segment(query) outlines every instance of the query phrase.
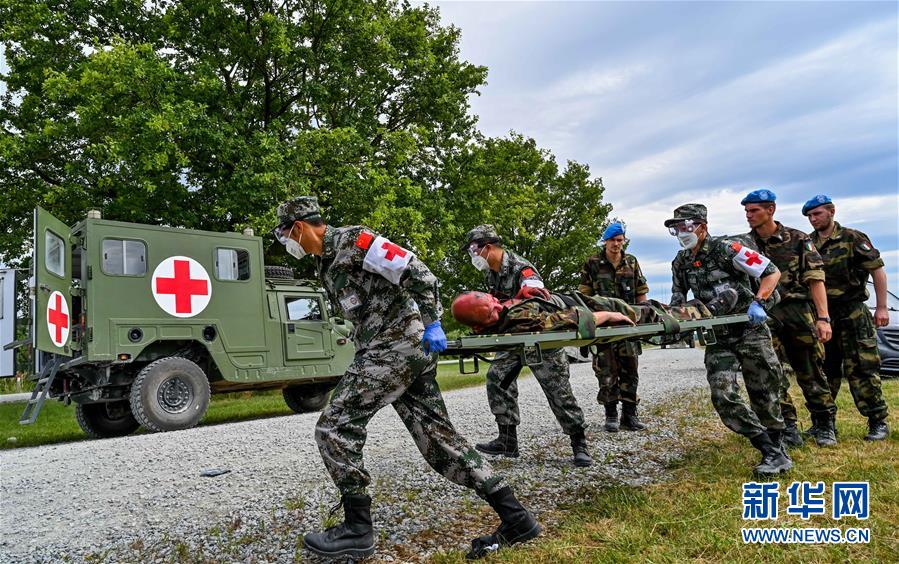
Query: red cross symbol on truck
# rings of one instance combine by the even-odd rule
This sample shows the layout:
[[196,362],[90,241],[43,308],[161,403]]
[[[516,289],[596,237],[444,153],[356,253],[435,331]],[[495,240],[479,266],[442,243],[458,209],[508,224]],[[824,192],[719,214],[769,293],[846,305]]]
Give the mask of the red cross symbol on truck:
[[156,279],[156,294],[173,294],[175,298],[175,307],[176,313],[192,313],[191,297],[195,295],[208,295],[208,281],[203,279],[191,279],[190,274],[190,263],[186,260],[174,260],[174,278],[164,278],[160,277]]
[[55,330],[55,334],[54,343],[61,346],[63,343],[63,329],[69,329],[69,315],[66,314],[63,308],[63,299],[61,294],[57,293],[55,295],[56,299],[54,304],[56,309],[53,309],[53,305],[48,306],[48,323],[54,326]]
[[396,244],[386,241],[382,244],[381,248],[387,251],[385,258],[391,262],[396,256],[405,257],[408,252]]

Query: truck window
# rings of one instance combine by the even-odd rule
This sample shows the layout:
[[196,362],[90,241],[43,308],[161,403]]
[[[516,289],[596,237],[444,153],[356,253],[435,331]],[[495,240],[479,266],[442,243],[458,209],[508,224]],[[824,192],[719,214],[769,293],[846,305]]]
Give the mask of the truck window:
[[292,321],[318,321],[322,320],[321,303],[316,298],[298,297],[300,298],[286,297],[285,302],[287,307],[288,319]]
[[216,254],[216,275],[219,280],[227,281],[240,280],[247,280],[250,278],[249,257],[249,251],[242,249],[238,249],[218,248]]
[[116,276],[141,276],[146,274],[146,246],[142,241],[119,239],[103,239],[102,244],[103,258],[102,269],[105,274]]
[[45,245],[46,249],[45,264],[48,271],[61,277],[65,274],[65,261],[64,244],[63,239],[48,230],[45,234]]

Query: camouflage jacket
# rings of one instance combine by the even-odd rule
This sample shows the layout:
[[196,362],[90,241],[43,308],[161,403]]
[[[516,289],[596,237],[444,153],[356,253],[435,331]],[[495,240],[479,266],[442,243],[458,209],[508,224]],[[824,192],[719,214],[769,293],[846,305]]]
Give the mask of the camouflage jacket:
[[786,301],[791,299],[811,301],[808,283],[815,280],[825,281],[823,261],[810,237],[799,230],[783,226],[780,222],[776,222],[777,230],[766,240],[758,236],[754,230],[749,234],[760,252],[772,260],[781,272],[778,289],[782,301]]
[[828,303],[862,302],[868,298],[867,283],[870,272],[884,266],[880,253],[872,244],[867,235],[857,230],[843,227],[837,222],[829,239],[823,239],[814,231],[809,234],[823,259]]
[[423,327],[440,318],[443,312],[439,298],[438,281],[425,264],[411,252],[390,242],[366,227],[356,226],[335,228],[328,225],[324,236],[322,256],[317,260],[319,276],[330,300],[354,326],[353,338],[357,351],[389,343],[401,338],[421,338]]
[[506,300],[503,308],[497,321],[491,325],[479,328],[477,333],[488,334],[575,330],[586,327],[595,327],[591,311],[618,311],[627,315],[636,322],[639,318],[639,314],[624,302],[613,298],[596,298],[584,296],[584,302],[590,311],[582,307],[570,307],[558,294],[552,294],[550,300],[536,298],[525,300]]
[[487,292],[502,300],[514,298],[523,286],[544,287],[542,278],[536,268],[528,261],[519,255],[507,249],[503,249],[503,258],[498,272],[489,269],[485,275],[485,283]]
[[[734,311],[742,311],[748,308],[755,294],[752,288],[751,276],[737,265],[736,258],[743,244],[749,242],[744,238],[706,236],[696,256],[692,256],[692,250],[680,250],[672,262],[672,305],[684,305],[687,301],[687,292],[692,291],[694,298],[706,303],[728,288],[735,288],[739,297]],[[760,274],[759,278],[778,272],[778,269],[771,260]]]
[[648,294],[648,285],[637,260],[633,255],[625,254],[616,268],[609,259],[608,260],[604,246],[599,253],[588,258],[581,270],[581,277],[578,291],[589,296],[593,295],[619,298],[630,304],[636,303],[637,296]]

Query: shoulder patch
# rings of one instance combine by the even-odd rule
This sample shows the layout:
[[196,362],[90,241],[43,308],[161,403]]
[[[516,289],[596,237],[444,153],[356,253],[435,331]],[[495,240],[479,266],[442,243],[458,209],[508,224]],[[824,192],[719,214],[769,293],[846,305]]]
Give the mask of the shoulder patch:
[[368,250],[371,245],[372,241],[374,240],[374,236],[371,232],[363,230],[357,238],[355,242],[355,246],[359,248],[364,250]]
[[742,247],[740,243],[735,241],[731,243],[731,247],[734,251],[738,253],[741,251]]
[[521,273],[522,277],[527,278],[534,276],[536,274],[534,270],[529,267],[524,268]]
[[816,249],[814,243],[810,240],[806,240],[805,243],[806,250],[810,252],[816,252]]
[[866,240],[862,240],[858,245],[858,246],[862,251],[867,252],[871,251],[872,247]]

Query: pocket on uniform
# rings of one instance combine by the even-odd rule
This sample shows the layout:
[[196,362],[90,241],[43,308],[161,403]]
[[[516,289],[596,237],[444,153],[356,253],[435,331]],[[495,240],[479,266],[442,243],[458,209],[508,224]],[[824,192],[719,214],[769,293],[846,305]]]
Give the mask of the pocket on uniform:
[[860,319],[855,323],[856,327],[856,335],[859,341],[865,340],[869,340],[873,341],[876,348],[876,330],[873,323],[873,318],[869,312],[863,312],[868,315],[862,315]]

